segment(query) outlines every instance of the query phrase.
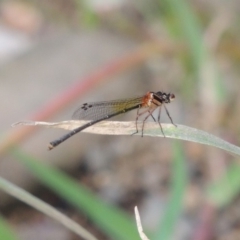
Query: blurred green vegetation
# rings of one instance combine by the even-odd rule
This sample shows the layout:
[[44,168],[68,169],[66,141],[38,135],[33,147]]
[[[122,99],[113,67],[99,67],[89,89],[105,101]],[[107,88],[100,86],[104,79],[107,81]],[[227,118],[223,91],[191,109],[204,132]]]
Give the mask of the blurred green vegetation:
[[[193,118],[198,127],[200,120],[212,121],[208,126],[208,130],[215,130],[224,133],[228,132],[227,136],[239,143],[238,137],[239,127],[238,123],[239,109],[238,96],[233,95],[239,92],[238,67],[240,52],[238,41],[237,23],[232,20],[219,36],[214,47],[207,41],[211,27],[211,23],[218,20],[211,5],[208,10],[208,3],[192,2],[184,0],[156,0],[133,2],[122,8],[111,10],[105,14],[92,8],[84,1],[73,0],[69,1],[53,0],[55,1],[24,1],[35,6],[41,11],[48,21],[71,28],[107,28],[136,39],[141,43],[155,44],[162,39],[177,45],[173,52],[173,58],[177,59],[182,69],[182,74],[176,81],[175,89],[179,90],[180,101],[184,102],[190,110],[197,109],[196,114]],[[32,173],[43,183],[75,207],[78,211],[83,212],[111,239],[138,239],[134,219],[130,218],[122,209],[107,204],[83,186],[66,176],[61,172],[48,166],[41,165],[39,161],[35,161],[33,156],[28,156],[23,153],[15,155],[16,159],[23,161]],[[169,203],[164,216],[159,216],[160,225],[155,233],[151,233],[152,239],[172,239],[180,215],[183,210],[183,202],[188,182],[186,162],[188,161],[188,154],[181,144],[174,142],[172,146],[172,183],[169,190],[170,194]],[[239,169],[238,164],[230,162],[231,158],[229,154],[226,158],[229,162],[226,167],[225,172],[215,183],[208,178],[207,191],[203,192],[206,202],[211,200],[217,209],[228,206],[239,193],[240,188],[239,181]],[[1,233],[7,232],[4,239],[14,239],[8,232],[9,227],[1,223]],[[160,36],[157,29],[158,23],[168,34]],[[227,69],[226,65],[232,65],[225,72],[219,70],[221,62]],[[212,108],[216,110],[215,119],[211,119],[208,111],[212,112]],[[236,88],[229,86],[228,80],[234,81]],[[228,78],[228,73],[233,69],[237,72]],[[227,40],[229,36],[236,38],[232,42]],[[204,155],[205,161],[211,161],[208,155]],[[213,107],[209,110],[204,108],[208,105]],[[229,130],[222,130],[223,126]],[[155,58],[155,53],[151,56]],[[210,96],[206,94],[210,92]],[[218,128],[214,128],[217,124]]]

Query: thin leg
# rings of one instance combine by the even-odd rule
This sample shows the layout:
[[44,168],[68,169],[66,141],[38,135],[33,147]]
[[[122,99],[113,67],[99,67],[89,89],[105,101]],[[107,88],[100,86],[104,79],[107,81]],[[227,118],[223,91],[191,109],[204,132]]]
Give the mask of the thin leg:
[[153,120],[156,122],[156,119],[153,117],[152,112],[151,114],[149,110],[148,112],[149,112]]
[[158,122],[162,133],[164,137],[165,137],[165,136],[162,126],[160,122],[161,110],[161,106],[159,106],[159,111],[158,118]]
[[138,128],[137,123],[139,115],[139,112],[140,106],[137,111],[137,116],[135,122],[136,130],[137,131],[132,134],[133,135],[138,133]]
[[[151,116],[153,117],[152,114],[153,113],[155,109],[151,110],[152,111],[148,110],[148,112],[149,114],[144,118],[142,126],[142,138],[143,136],[143,132],[145,123],[148,117]],[[155,120],[155,119],[154,118],[154,120]]]
[[[149,112],[149,109],[147,109],[144,111],[140,113],[139,112],[140,108],[138,108],[137,115],[135,123],[136,123],[136,133],[135,131],[132,135],[139,133],[138,132],[138,127],[137,122],[140,116],[146,113],[147,112]],[[150,115],[151,114],[147,115],[150,116]]]
[[173,121],[165,105],[164,106],[164,107],[168,116],[171,121],[172,124],[176,127],[177,127],[177,125],[173,123]]

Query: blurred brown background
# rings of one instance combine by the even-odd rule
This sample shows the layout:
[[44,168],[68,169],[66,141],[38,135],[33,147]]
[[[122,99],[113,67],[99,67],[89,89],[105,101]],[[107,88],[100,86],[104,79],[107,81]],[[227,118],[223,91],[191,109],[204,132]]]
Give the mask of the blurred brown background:
[[[22,120],[32,120],[33,116],[42,116],[40,120],[53,121],[70,119],[73,112],[82,102],[108,100],[142,95],[149,91],[158,91],[173,92],[177,99],[167,107],[175,123],[201,129],[218,136],[234,144],[239,145],[239,80],[239,62],[240,56],[239,33],[239,17],[240,5],[238,1],[225,2],[196,0],[191,2],[192,13],[198,20],[202,28],[200,34],[203,47],[198,49],[198,40],[189,42],[184,28],[181,32],[177,29],[178,19],[168,14],[167,4],[158,0],[142,1],[93,1],[62,0],[44,1],[0,1],[0,68],[1,128],[3,145],[8,145],[6,138],[19,129],[11,128],[12,123]],[[108,202],[119,206],[133,215],[133,206],[139,205],[143,224],[149,231],[157,227],[158,219],[155,213],[162,215],[169,195],[169,184],[172,174],[172,140],[160,138],[117,136],[103,136],[80,133],[52,151],[47,151],[48,142],[64,134],[63,130],[37,128],[36,132],[21,139],[17,144],[28,153],[43,161],[49,162],[65,170],[78,181],[87,186]],[[174,239],[194,239],[193,225],[201,218],[201,212],[204,208],[204,190],[208,184],[222,177],[233,158],[225,152],[197,144],[183,142],[189,181],[184,202],[184,212],[177,227]],[[39,213],[1,192],[0,202],[2,215],[15,229],[20,239],[77,239],[74,235]],[[2,147],[2,156],[0,162],[0,175],[5,178],[30,191],[45,201],[64,211],[68,215],[85,225],[101,239],[107,239],[101,231],[96,229],[80,214],[75,214],[73,209],[57,196],[37,183],[32,175]],[[38,112],[63,96],[65,91],[103,69],[117,62],[125,56],[137,55],[145,46],[149,46],[149,56],[136,61],[122,70],[110,75],[81,94],[77,100],[69,100],[62,108],[45,117]],[[225,208],[214,213],[215,218],[211,233],[207,239],[240,239],[240,213],[236,214],[239,208],[239,196]],[[137,112],[132,112],[116,119],[134,120]],[[169,122],[163,111],[162,122]],[[197,58],[201,63],[196,67]]]

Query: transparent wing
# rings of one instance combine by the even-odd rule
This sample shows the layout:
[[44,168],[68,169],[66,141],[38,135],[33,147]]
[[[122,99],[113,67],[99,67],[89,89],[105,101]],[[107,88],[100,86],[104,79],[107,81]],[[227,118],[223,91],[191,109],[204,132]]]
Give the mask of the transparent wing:
[[132,107],[141,105],[143,102],[143,97],[133,97],[135,98],[122,99],[118,100],[106,101],[99,102],[85,103],[80,106],[74,113],[72,117],[73,119],[80,120],[80,119],[85,120],[96,120],[113,114],[121,111],[126,110],[126,111]]

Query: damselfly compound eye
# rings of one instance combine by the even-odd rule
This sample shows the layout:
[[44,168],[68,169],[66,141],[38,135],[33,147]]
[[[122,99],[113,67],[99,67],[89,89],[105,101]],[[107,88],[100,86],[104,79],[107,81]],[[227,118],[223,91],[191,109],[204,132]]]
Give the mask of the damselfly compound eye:
[[170,94],[170,101],[173,101],[175,99],[175,95],[174,94]]

